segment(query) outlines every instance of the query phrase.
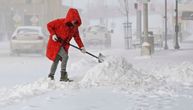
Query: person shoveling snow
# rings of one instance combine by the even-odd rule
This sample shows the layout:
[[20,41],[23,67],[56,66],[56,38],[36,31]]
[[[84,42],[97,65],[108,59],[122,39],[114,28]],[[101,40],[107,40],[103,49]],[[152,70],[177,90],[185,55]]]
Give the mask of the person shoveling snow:
[[[61,61],[61,76],[60,81],[73,81],[68,78],[68,73],[67,75],[66,69],[68,58],[68,52],[69,46],[71,46],[79,50],[83,53],[85,53],[97,59],[99,63],[103,62],[104,54],[103,56],[100,52],[99,56],[96,56],[92,54],[89,52],[87,52],[81,39],[79,35],[78,27],[82,24],[80,16],[78,10],[73,8],[70,8],[67,14],[66,18],[57,19],[50,22],[47,25],[48,30],[50,34],[50,36],[47,47],[46,55],[49,59],[53,61],[53,63],[51,67],[50,72],[48,76],[51,80],[54,80],[54,77],[59,61]],[[71,41],[72,37],[73,37],[78,45],[78,47],[69,43]]]
[[[73,81],[69,79],[68,76],[66,69],[68,59],[68,55],[69,43],[71,41],[72,37],[74,38],[78,46],[81,50],[82,53],[86,53],[86,51],[83,43],[82,42],[81,37],[80,39],[78,28],[81,24],[82,23],[81,20],[78,10],[73,8],[70,8],[67,14],[66,18],[57,19],[50,22],[47,25],[48,30],[50,34],[49,40],[47,46],[46,57],[47,55],[48,59],[52,60],[53,62],[51,66],[50,72],[48,76],[51,80],[54,80],[54,76],[57,68],[58,62],[61,61],[61,76],[60,81]],[[63,41],[62,43],[59,39],[62,39]]]

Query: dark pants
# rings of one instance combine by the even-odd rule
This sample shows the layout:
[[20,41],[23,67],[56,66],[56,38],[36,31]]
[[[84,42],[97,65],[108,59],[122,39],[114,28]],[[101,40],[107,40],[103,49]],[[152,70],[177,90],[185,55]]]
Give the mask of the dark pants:
[[53,77],[55,73],[59,62],[62,57],[61,66],[61,72],[66,72],[66,68],[68,59],[68,55],[66,51],[62,48],[61,48],[57,56],[56,57],[56,58],[52,64],[51,67],[50,71],[50,75],[53,75]]

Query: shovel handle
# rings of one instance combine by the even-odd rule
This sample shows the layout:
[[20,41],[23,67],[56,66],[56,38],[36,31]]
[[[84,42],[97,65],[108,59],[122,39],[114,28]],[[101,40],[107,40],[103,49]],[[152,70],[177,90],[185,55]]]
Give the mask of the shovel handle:
[[[78,46],[73,45],[68,42],[66,42],[59,37],[58,36],[59,41],[63,44],[61,46],[65,44],[67,44],[79,50],[83,50],[77,47]],[[99,57],[98,57],[94,55],[89,52],[86,51],[87,54],[99,60],[100,60]]]
[[[87,54],[98,59],[100,58],[86,51]],[[79,50],[82,50],[76,46],[69,43],[68,42],[69,45]]]

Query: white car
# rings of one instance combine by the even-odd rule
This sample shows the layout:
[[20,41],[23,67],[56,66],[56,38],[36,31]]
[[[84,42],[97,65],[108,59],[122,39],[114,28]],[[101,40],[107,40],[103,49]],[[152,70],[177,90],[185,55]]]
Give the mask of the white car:
[[22,27],[18,27],[14,32],[11,37],[10,42],[11,53],[14,54],[20,55],[18,54],[22,53],[39,53],[43,55],[45,53],[44,50],[45,52],[45,47],[46,39],[42,31],[42,28],[38,26],[20,26]]
[[83,39],[86,44],[95,45],[104,45],[106,47],[111,47],[111,32],[107,30],[108,29],[104,26],[98,25],[93,25],[95,26],[90,26],[84,30],[83,35]]

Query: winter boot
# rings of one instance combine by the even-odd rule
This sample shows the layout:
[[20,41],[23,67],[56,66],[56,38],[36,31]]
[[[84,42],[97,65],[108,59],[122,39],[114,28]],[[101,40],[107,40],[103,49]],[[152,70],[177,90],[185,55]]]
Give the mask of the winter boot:
[[49,79],[54,80],[54,75],[49,74],[48,77]]
[[68,76],[67,72],[61,72],[61,76],[60,81],[69,82],[73,81],[69,79]]

